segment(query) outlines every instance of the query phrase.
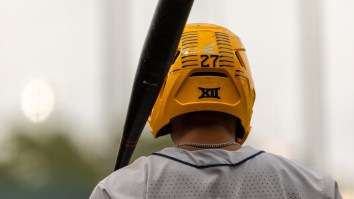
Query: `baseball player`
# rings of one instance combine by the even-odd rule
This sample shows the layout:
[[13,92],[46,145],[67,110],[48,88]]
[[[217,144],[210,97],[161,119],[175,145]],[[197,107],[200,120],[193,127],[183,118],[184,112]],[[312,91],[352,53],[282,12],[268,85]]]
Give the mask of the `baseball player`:
[[185,28],[174,60],[148,121],[154,137],[170,134],[175,146],[167,148],[146,157],[140,157],[132,164],[116,171],[98,183],[91,195],[90,199],[167,198],[201,199],[210,198],[257,198],[261,199],[294,198],[341,198],[336,181],[329,175],[321,171],[304,167],[280,156],[247,146],[242,146],[251,130],[250,123],[255,96],[253,81],[243,45],[238,37],[228,30],[220,26],[209,24],[189,24]]

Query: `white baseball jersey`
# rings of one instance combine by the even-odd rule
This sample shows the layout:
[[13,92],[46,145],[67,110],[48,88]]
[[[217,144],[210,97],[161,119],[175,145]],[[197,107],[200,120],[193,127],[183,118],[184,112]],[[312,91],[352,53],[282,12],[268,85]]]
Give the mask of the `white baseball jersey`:
[[285,198],[298,199],[341,198],[337,184],[330,176],[318,170],[303,167],[284,158],[279,156],[255,149],[249,146],[246,146],[236,151],[230,151],[219,149],[207,149],[195,151],[191,151],[170,147],[146,157],[138,158],[135,162],[128,166],[116,171],[107,177],[98,184],[92,193],[90,199],[134,199],[147,198],[154,199],[161,198],[166,199],[170,198],[189,199],[223,198],[228,199],[234,198],[247,199],[281,199]]

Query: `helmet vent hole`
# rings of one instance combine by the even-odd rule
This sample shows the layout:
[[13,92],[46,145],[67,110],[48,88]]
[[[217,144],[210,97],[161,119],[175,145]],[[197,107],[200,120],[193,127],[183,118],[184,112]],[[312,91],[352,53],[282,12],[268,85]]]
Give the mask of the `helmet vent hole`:
[[231,41],[229,35],[221,32],[215,32],[215,36],[218,48],[219,56],[220,67],[233,67],[234,65],[233,51]]
[[198,66],[198,59],[196,55],[195,54],[198,47],[198,32],[196,31],[189,31],[191,32],[186,32],[182,34],[181,41],[181,51],[183,61],[182,62],[182,68],[191,66],[196,67]]
[[192,32],[187,32],[182,34],[181,41],[182,47],[182,51],[185,50],[187,50],[191,48],[197,48],[198,46],[198,33],[194,31],[190,31]]
[[194,72],[196,73],[192,73],[190,76],[190,77],[201,76],[210,76],[225,77],[229,77],[225,74],[220,72]]
[[240,55],[239,51],[235,50],[235,54],[239,62],[242,67],[246,68],[241,55]]

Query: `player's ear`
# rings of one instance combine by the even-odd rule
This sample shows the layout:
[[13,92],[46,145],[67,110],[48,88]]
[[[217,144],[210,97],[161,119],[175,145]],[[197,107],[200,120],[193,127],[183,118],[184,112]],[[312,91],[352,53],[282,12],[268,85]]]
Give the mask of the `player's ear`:
[[237,136],[235,141],[240,144],[243,143],[243,140],[239,138],[237,138]]
[[170,136],[173,143],[175,143],[174,134],[172,133],[170,133]]

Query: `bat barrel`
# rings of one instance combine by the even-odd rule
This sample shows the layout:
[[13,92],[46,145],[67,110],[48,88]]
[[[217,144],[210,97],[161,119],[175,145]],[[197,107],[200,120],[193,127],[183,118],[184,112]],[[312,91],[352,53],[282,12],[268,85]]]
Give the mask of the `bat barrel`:
[[119,169],[129,164],[130,159],[133,153],[137,142],[145,125],[168,71],[169,67],[173,60],[181,36],[194,0],[159,0],[142,50],[138,66],[135,77],[126,119],[116,164],[114,170]]

